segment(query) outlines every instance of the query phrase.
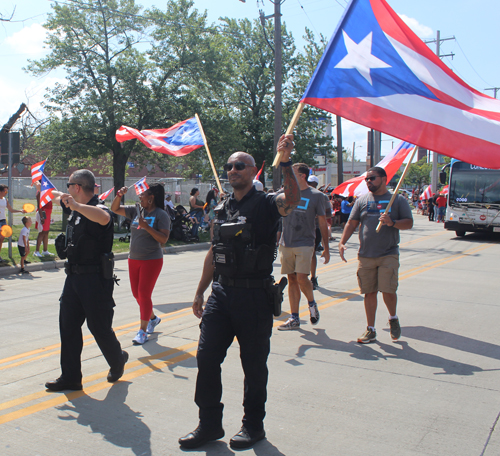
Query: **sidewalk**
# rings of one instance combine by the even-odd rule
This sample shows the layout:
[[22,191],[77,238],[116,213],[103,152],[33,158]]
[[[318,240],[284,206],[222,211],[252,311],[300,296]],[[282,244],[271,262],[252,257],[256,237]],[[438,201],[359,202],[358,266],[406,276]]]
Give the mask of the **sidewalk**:
[[[55,259],[51,261],[49,260],[25,265],[25,270],[31,273],[31,272],[63,268],[66,260]],[[163,249],[163,255],[188,251],[203,250],[208,250],[210,246],[209,241],[204,243],[190,244],[165,247]],[[0,277],[19,274],[19,265],[17,266],[6,266],[0,267]],[[115,261],[116,261],[128,258],[129,252],[123,252],[115,254]],[[122,234],[115,234],[115,239],[124,235]],[[49,243],[53,244],[55,240],[51,239]]]

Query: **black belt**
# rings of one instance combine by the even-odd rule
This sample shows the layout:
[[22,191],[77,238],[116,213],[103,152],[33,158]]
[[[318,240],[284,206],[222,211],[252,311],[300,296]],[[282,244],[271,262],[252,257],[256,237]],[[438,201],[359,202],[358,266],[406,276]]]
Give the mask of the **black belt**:
[[264,279],[235,279],[227,277],[228,276],[219,275],[216,281],[222,285],[233,287],[242,288],[267,288],[274,283],[274,279],[271,277]]
[[89,265],[71,264],[66,262],[64,265],[65,271],[67,275],[76,274],[83,274],[100,273],[101,271],[101,266],[99,265]]

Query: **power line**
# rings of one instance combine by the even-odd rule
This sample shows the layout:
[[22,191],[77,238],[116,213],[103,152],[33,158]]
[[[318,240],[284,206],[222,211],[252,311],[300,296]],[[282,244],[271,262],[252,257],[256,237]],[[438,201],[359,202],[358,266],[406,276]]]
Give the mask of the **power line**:
[[470,62],[457,39],[455,39],[456,42],[460,49],[466,60],[469,64],[472,69],[476,74],[486,85],[493,86],[493,84],[491,84],[483,79],[475,69]]

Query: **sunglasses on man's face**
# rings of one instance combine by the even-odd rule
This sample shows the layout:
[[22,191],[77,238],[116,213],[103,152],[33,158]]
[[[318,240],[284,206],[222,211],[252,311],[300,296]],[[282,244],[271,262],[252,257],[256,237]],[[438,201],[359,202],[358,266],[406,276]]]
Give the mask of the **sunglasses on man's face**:
[[71,187],[69,186],[76,185],[81,185],[77,183],[68,183],[66,184],[68,189]]
[[224,166],[224,171],[226,171],[227,172],[232,170],[234,165],[234,167],[237,171],[241,171],[245,169],[247,166],[251,166],[243,162],[237,162],[235,163],[226,163]]
[[381,176],[370,176],[372,177],[367,177],[365,178],[365,182],[373,181],[379,177]]

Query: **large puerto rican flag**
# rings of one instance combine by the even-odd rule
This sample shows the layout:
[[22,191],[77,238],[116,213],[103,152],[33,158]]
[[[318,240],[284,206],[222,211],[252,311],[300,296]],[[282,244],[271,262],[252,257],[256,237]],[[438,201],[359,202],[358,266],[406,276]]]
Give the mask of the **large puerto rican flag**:
[[483,94],[469,86],[454,74],[409,28],[384,0],[352,0],[333,35],[304,94],[302,102],[336,114],[358,123],[420,146],[482,167],[500,168],[500,101]]
[[[389,182],[402,165],[405,159],[415,146],[412,144],[402,141],[375,166],[377,166],[385,169],[387,176],[387,182]],[[345,197],[352,196],[360,196],[369,192],[365,180],[367,172],[366,172],[361,175],[343,182],[332,191],[332,194],[337,194]]]
[[53,191],[58,189],[55,188],[55,187],[46,176],[42,172],[41,178],[40,201],[40,207],[43,207],[49,202],[53,199]]
[[166,129],[146,130],[140,131],[130,127],[122,126],[116,131],[116,138],[119,143],[135,138],[138,139],[149,148],[160,153],[176,156],[181,156],[186,155],[204,145],[202,135],[196,118],[193,117]]

